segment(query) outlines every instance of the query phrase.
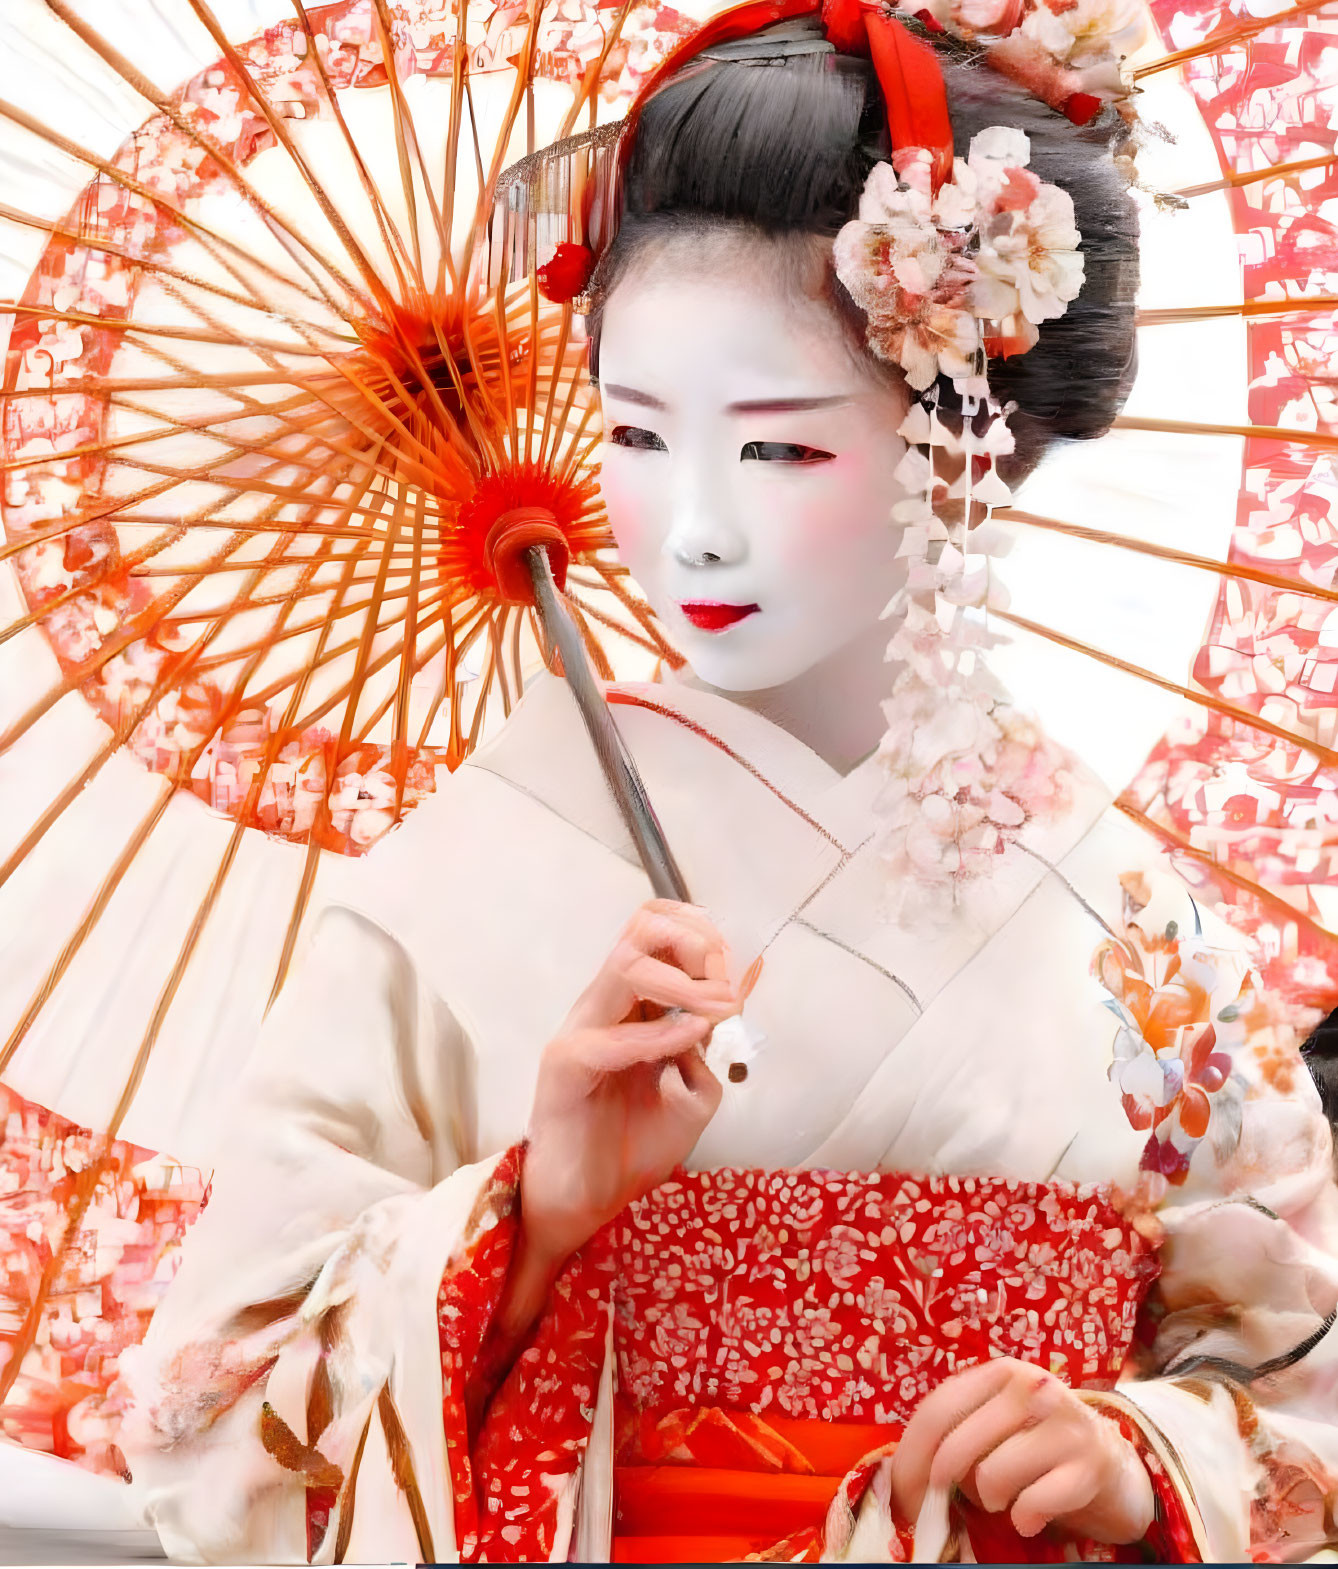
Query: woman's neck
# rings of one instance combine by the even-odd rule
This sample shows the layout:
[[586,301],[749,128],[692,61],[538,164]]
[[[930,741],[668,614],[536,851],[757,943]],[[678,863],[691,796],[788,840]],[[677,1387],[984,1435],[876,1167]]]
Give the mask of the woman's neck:
[[886,728],[881,703],[889,697],[898,668],[883,657],[894,628],[889,622],[875,622],[861,635],[818,664],[783,686],[751,691],[727,691],[711,686],[686,667],[676,676],[681,682],[716,694],[762,716],[798,739],[842,775],[849,773],[875,750]]

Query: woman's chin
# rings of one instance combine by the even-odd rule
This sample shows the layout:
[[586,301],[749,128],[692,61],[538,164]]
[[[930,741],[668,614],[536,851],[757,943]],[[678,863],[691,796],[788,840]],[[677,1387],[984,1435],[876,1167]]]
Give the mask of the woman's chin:
[[793,650],[759,649],[727,644],[728,634],[696,634],[677,638],[677,645],[698,680],[723,692],[742,694],[765,691],[785,686],[805,673],[814,662],[795,658]]

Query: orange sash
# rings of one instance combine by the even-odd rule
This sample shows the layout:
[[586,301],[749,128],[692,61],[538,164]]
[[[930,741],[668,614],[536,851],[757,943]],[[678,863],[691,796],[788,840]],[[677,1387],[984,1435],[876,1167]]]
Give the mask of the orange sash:
[[623,1447],[625,1456],[614,1472],[615,1523],[612,1556],[614,1562],[649,1563],[726,1562],[764,1552],[797,1533],[819,1532],[842,1478],[866,1455],[894,1440],[899,1429],[885,1425],[776,1418],[766,1421],[748,1414],[709,1409],[671,1413],[644,1427]]

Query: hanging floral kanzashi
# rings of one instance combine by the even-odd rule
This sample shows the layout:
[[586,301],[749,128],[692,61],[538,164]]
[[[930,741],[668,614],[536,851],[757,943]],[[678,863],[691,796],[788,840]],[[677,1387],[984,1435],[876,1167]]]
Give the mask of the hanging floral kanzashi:
[[[895,476],[907,495],[892,508],[907,566],[904,586],[886,612],[900,616],[887,655],[902,667],[885,708],[888,727],[878,753],[887,778],[878,801],[883,852],[897,916],[916,920],[952,910],[964,883],[990,872],[996,858],[1031,819],[1063,809],[1071,779],[1065,754],[1007,702],[987,671],[983,657],[994,640],[982,613],[1003,602],[988,565],[1000,542],[987,525],[989,510],[1012,500],[996,464],[1014,448],[1004,409],[991,396],[985,374],[986,358],[1026,352],[1038,341],[1040,323],[1060,317],[1082,287],[1084,267],[1071,197],[1029,170],[1029,138],[1014,128],[992,127],[973,137],[967,159],[955,158],[951,179],[933,189],[931,152],[905,148],[874,168],[862,194],[858,217],[843,228],[835,244],[836,274],[867,317],[866,338],[874,355],[899,367],[917,397],[899,431],[909,448]],[[949,377],[961,401],[960,428],[940,415],[938,378]]]

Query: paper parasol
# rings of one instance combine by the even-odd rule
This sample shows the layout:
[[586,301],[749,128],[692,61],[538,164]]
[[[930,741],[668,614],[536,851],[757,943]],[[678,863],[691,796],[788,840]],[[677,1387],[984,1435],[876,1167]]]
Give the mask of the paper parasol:
[[[565,598],[599,673],[644,675],[671,652],[611,553],[596,486],[598,413],[584,378],[579,317],[545,299],[536,274],[567,230],[499,231],[493,189],[508,164],[558,137],[618,119],[634,90],[694,19],[667,7],[513,4],[456,11],[434,0],[205,5],[203,0],[18,0],[0,20],[0,211],[12,325],[3,386],[3,593],[0,617],[0,1066],[12,1115],[6,1158],[26,1160],[37,1230],[11,1272],[10,1411],[64,1409],[49,1380],[51,1302],[107,1277],[78,1251],[98,1217],[139,1192],[134,1141],[207,1166],[218,1098],[241,1066],[324,878],[372,844],[500,719],[545,655],[531,613],[498,597],[485,543],[503,514],[539,505],[557,520],[570,554]],[[1268,18],[1200,0],[1167,0],[1153,11],[1163,42],[1141,62],[1142,111],[1179,139],[1147,147],[1142,177],[1171,198],[1146,207],[1141,379],[1113,434],[1048,460],[1017,501],[1004,679],[1123,791],[1121,804],[1179,848],[1182,869],[1258,934],[1271,980],[1299,1002],[1324,1005],[1334,996],[1338,622],[1333,310],[1335,237],[1334,10],[1308,0]],[[193,1201],[187,1193],[126,1277],[147,1279]],[[510,276],[518,238],[530,265]]]

